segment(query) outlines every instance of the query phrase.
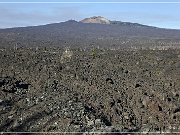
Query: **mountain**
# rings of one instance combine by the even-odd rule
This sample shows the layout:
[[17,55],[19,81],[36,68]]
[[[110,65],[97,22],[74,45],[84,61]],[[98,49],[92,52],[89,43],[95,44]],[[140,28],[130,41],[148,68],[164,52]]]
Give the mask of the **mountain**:
[[99,16],[93,16],[95,17],[86,18],[80,21],[80,22],[85,23],[91,23],[104,24],[110,24],[110,20],[107,19],[103,17]]
[[[106,19],[99,17],[97,22],[102,22],[102,23],[91,23],[87,23],[87,20],[78,22],[74,20],[70,20],[65,22],[43,25],[39,26],[23,27],[16,28],[0,29],[0,46],[10,47],[17,43],[20,46],[32,47],[33,46],[58,46],[62,47],[67,46],[79,47],[79,46],[83,47],[90,46],[100,46],[105,47],[112,46],[130,46],[148,43],[148,45],[156,45],[157,42],[161,42],[162,39],[165,44],[169,41],[169,44],[176,42],[179,46],[180,40],[180,30],[168,29],[158,28],[135,23],[115,21],[110,21],[110,24],[108,23],[105,24],[102,20],[108,21]],[[97,17],[92,17],[95,18]]]
[[107,18],[100,16],[93,16],[95,17],[86,18],[80,21],[80,22],[84,23],[88,23],[103,24],[114,24],[124,26],[129,26],[144,27],[153,27],[151,26],[144,25],[137,23],[126,22],[118,21],[112,21],[107,19]]

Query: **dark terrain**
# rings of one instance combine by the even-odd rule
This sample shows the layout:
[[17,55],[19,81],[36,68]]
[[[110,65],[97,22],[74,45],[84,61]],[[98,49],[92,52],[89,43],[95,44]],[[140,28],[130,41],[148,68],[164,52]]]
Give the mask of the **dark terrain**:
[[51,49],[46,50],[42,49],[38,50],[33,49],[1,50],[0,69],[1,76],[0,81],[0,110],[1,116],[0,127],[0,131],[79,131],[83,132],[88,131],[140,131],[146,132],[151,131],[164,131],[168,132],[173,131],[179,131],[180,111],[179,101],[180,102],[179,92],[180,84],[180,50],[139,50],[135,51],[107,50],[93,49],[95,50],[85,50],[75,49],[65,51],[62,49]]
[[[3,132],[100,132],[142,132],[147,135],[150,132],[164,132],[168,133],[180,131],[180,48],[180,30],[162,29],[138,24],[115,22],[111,24],[86,24],[79,22],[69,21],[63,23],[32,27],[5,29],[0,30],[0,115],[0,131]],[[129,134],[127,133],[118,133],[121,134]]]
[[145,48],[168,47],[179,48],[180,44],[180,30],[168,29],[159,28],[133,23],[126,22],[112,21],[111,24],[95,24],[78,22],[73,20],[70,21],[58,23],[39,26],[25,27],[18,28],[0,29],[0,47],[13,47],[16,45],[19,47],[45,47],[49,46],[54,47],[63,47],[84,48],[95,47],[120,49],[125,48]]

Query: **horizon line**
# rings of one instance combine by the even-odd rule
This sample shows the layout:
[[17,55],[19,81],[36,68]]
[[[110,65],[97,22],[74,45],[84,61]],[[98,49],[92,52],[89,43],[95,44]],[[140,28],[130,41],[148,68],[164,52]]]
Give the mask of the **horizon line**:
[[0,4],[180,4],[180,2],[174,2],[176,1],[168,2],[159,2],[161,1],[157,2],[159,1],[155,2],[148,1],[146,2],[139,2],[141,1],[133,2],[125,2],[127,1],[119,2],[114,2],[116,1],[112,2],[114,1],[110,2],[78,2],[80,1],[74,2],[69,2],[71,1],[67,2],[69,1],[65,2],[66,1],[62,2],[54,2],[56,1],[48,2],[43,1],[45,2],[33,2],[29,1],[25,2],[21,1],[22,2],[18,1],[20,2],[0,2]]

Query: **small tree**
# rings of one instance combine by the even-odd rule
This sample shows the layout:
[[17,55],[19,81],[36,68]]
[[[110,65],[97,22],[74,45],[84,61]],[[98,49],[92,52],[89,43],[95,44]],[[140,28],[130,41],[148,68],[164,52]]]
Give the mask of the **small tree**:
[[97,49],[95,48],[94,47],[91,51],[91,55],[93,58],[93,59],[97,57]]

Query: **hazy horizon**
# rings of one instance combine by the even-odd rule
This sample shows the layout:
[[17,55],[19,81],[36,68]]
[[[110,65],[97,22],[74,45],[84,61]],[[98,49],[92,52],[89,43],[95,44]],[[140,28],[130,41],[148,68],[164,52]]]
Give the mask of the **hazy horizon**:
[[[93,3],[89,4],[81,3],[50,3],[49,4],[45,3],[30,3],[32,4],[26,3],[0,3],[0,28],[24,27],[29,26],[34,26],[48,24],[53,23],[64,22],[68,20],[74,20],[79,21],[85,18],[96,16],[102,16],[110,20],[114,20],[126,22],[140,23],[141,24],[163,28],[176,29],[180,29],[180,18],[179,14],[180,14],[179,3],[169,3],[171,4],[163,3],[145,3],[129,3],[131,4],[125,3],[113,3],[109,4],[105,3]],[[48,0],[40,0],[36,1],[34,0],[33,0],[27,2],[48,2]],[[23,1],[7,0],[9,1],[4,2],[25,2]],[[108,0],[99,0],[98,2],[108,2]],[[169,2],[166,0],[160,0],[157,2]],[[79,0],[78,2],[88,2],[88,1]],[[52,2],[63,2],[61,1],[55,0]],[[123,1],[114,0],[114,2],[121,2]],[[68,2],[76,2],[78,1],[72,0]],[[135,2],[135,0],[129,0],[129,2]],[[158,1],[152,0],[150,2],[156,2]],[[139,2],[143,2],[143,0],[139,0]],[[89,2],[93,2],[93,0],[89,1]],[[173,2],[178,2],[177,0]]]

